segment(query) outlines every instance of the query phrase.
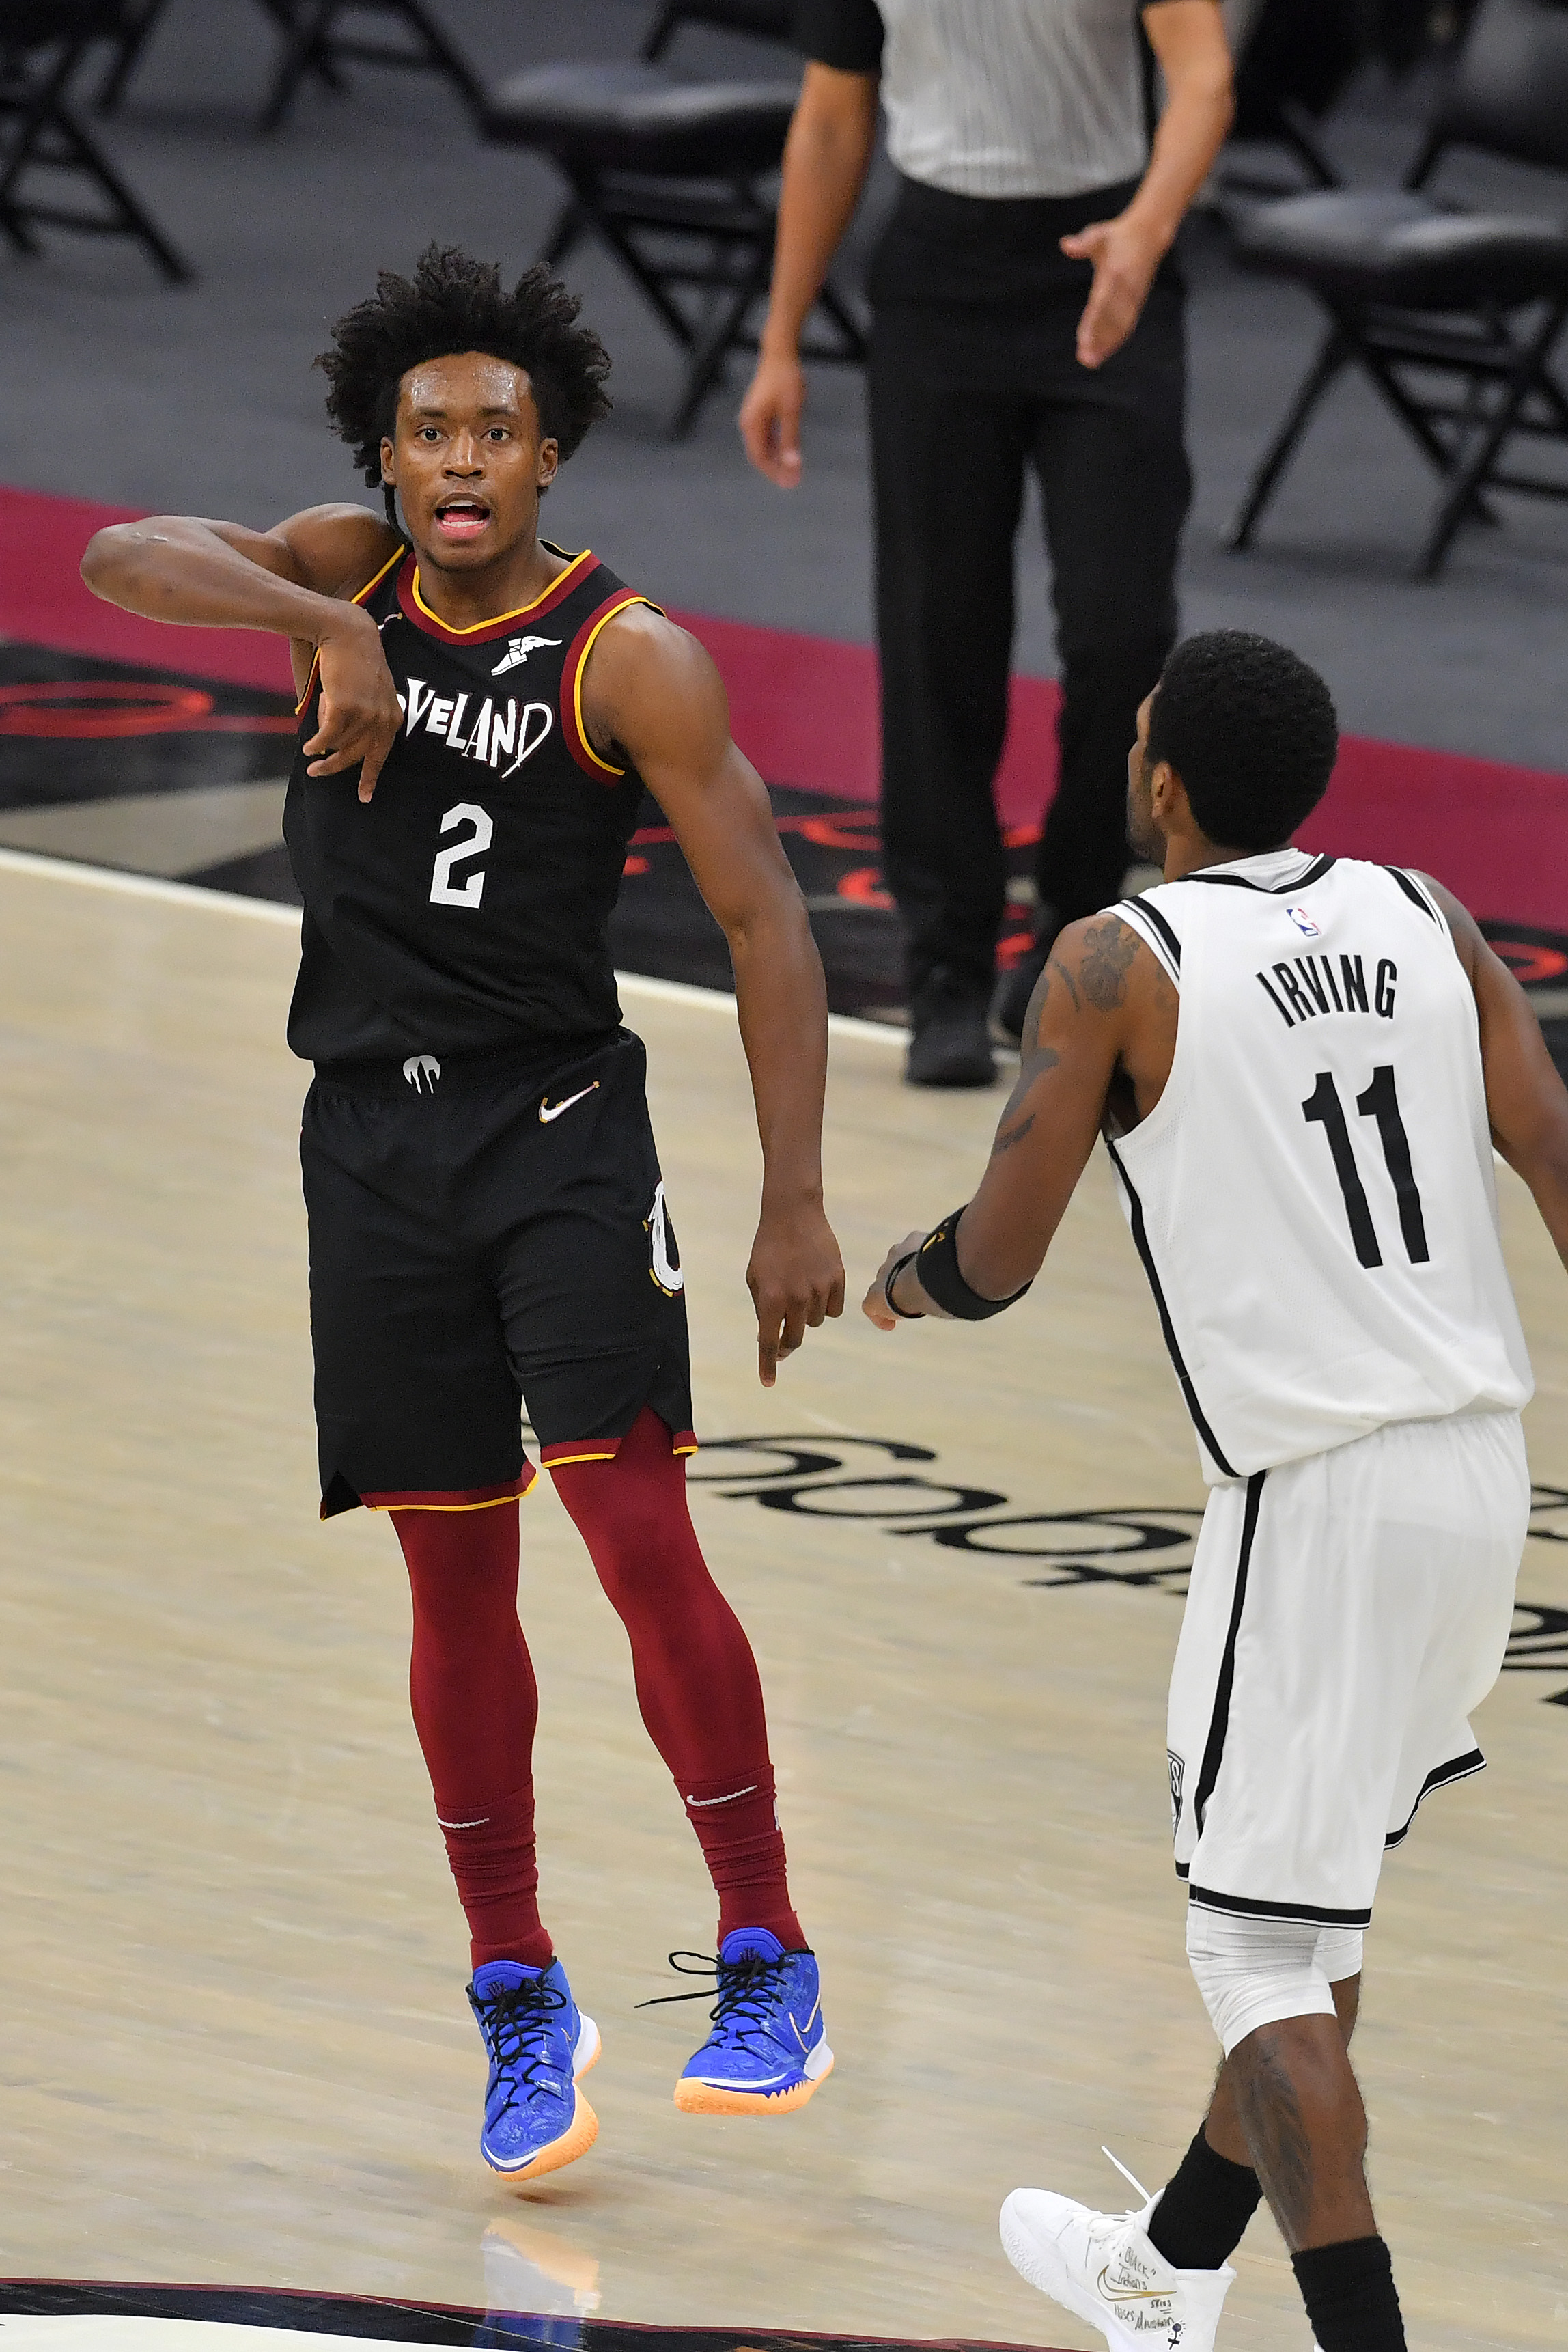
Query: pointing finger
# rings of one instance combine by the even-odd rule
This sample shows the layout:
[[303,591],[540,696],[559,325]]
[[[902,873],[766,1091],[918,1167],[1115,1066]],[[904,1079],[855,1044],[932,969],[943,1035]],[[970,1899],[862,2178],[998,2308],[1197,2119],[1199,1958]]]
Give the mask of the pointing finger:
[[392,747],[384,744],[381,749],[373,747],[364,755],[358,790],[358,797],[361,803],[369,803],[374,793],[381,771]]

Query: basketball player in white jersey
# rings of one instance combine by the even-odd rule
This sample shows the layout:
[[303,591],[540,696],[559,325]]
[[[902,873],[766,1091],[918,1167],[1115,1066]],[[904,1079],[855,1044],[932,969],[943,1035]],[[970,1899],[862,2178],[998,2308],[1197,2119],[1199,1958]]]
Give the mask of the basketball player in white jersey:
[[1210,1485],[1170,1691],[1168,1743],[1177,1873],[1188,1883],[1187,1954],[1225,2055],[1207,2119],[1170,2183],[1135,2211],[1110,2216],[1041,2189],[1017,2189],[1002,2208],[1003,2247],[1021,2274],[1102,2331],[1116,2352],[1209,2352],[1233,2270],[1227,2263],[1262,2194],[1286,2239],[1321,2352],[1397,2352],[1406,2341],[1389,2260],[1364,2185],[1365,2115],[1347,2053],[1378,1870],[1429,1790],[1482,1767],[1467,1717],[1498,1675],[1530,1504],[1520,1417],[1531,1374],[1499,1243],[1492,1146],[1522,1175],[1568,1262],[1568,1099],[1523,994],[1453,898],[1423,877],[1289,846],[1327,786],[1338,740],[1328,688],[1297,656],[1259,636],[1219,631],[1180,645],[1142,709],[1128,772],[1131,838],[1164,868],[1165,883],[1061,934],[1029,1010],[1019,1077],[975,1199],[890,1252],[864,1303],[881,1329],[916,1316],[988,1317],[1020,1297],[1037,1271],[1099,1133],[1103,1132]]

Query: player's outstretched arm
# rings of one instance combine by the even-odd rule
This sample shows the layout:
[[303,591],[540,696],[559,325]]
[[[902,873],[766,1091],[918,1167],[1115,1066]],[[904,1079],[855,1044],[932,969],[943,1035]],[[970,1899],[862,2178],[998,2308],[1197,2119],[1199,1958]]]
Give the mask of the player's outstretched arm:
[[[1160,1011],[1155,991],[1169,986],[1131,928],[1111,914],[1070,926],[1061,936],[1031,999],[1023,1030],[1019,1079],[1000,1118],[985,1176],[956,1226],[957,1270],[970,1291],[986,1301],[1009,1300],[1036,1276],[1093,1146],[1119,1065],[1134,1085]],[[889,1250],[862,1304],[868,1319],[885,1331],[898,1327],[884,1288],[897,1263],[919,1248],[925,1235],[915,1232]],[[904,1317],[946,1314],[925,1288],[912,1260],[896,1277],[892,1295]]]
[[802,1344],[805,1328],[842,1312],[845,1274],[822,1202],[821,1140],[827,1055],[826,984],[800,894],[780,846],[762,781],[732,742],[724,688],[711,658],[695,638],[644,605],[618,614],[594,645],[583,678],[583,714],[590,736],[608,756],[633,764],[666,814],[706,903],[727,934],[735,974],[739,1024],[751,1073],[764,1164],[761,1214],[747,1275],[758,1316],[760,1379],[771,1387],[779,1362]]
[[166,516],[109,527],[90,540],[81,563],[82,577],[97,596],[152,619],[179,625],[245,627],[274,632],[290,638],[298,690],[304,691],[313,663],[319,658],[321,683],[317,730],[306,746],[311,776],[329,776],[361,765],[360,797],[367,802],[402,720],[374,622],[350,600],[401,543],[385,521],[358,506],[329,506],[308,509],[262,533],[221,520]]
[[1538,1021],[1521,987],[1487,942],[1469,911],[1441,885],[1421,877],[1442,908],[1476,996],[1489,1115],[1495,1148],[1528,1185],[1559,1254],[1568,1267],[1568,1091],[1549,1054]]

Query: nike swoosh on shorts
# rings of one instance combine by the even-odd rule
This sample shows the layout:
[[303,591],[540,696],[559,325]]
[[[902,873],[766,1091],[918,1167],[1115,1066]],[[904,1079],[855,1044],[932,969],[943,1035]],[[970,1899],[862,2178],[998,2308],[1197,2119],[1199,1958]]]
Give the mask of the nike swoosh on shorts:
[[544,1124],[551,1123],[575,1104],[598,1088],[600,1082],[596,1081],[576,1094],[553,1106],[549,1105],[541,1099],[538,1113],[539,1123]]

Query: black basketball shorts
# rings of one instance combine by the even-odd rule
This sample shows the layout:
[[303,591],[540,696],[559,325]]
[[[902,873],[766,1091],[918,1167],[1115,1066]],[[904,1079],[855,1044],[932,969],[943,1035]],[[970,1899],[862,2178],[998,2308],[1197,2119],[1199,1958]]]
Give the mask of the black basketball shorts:
[[300,1150],[309,1237],[311,1318],[323,1518],[357,1506],[477,1509],[525,1493],[537,1475],[523,1449],[522,1402],[546,1465],[610,1458],[645,1405],[666,1421],[679,1453],[695,1451],[684,1285],[646,1103],[644,1047],[623,1031],[577,1060],[441,1063],[427,1055],[347,1078],[319,1074],[305,1104]]

